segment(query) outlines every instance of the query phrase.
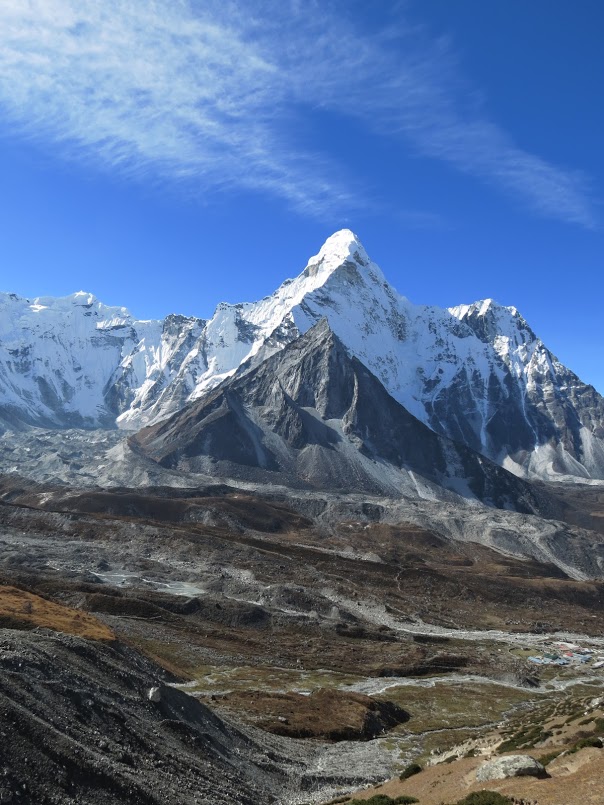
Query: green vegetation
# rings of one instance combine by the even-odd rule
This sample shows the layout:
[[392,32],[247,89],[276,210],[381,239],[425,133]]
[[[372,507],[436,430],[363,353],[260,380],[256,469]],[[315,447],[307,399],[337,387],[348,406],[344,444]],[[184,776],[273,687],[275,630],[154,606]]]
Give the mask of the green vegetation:
[[563,750],[559,749],[549,753],[538,758],[538,761],[545,767],[554,760],[562,754]]
[[583,738],[578,741],[568,750],[568,754],[572,754],[580,750],[580,749],[589,747],[602,748],[603,741],[601,736],[590,736],[589,737]]
[[[458,729],[447,732],[434,732],[426,734],[421,741],[421,753],[415,758],[416,762],[425,764],[431,757],[431,753],[434,749],[439,754],[453,748],[466,741],[476,737],[477,729]],[[418,746],[418,741],[411,737],[406,744],[401,746],[402,750],[416,749]]]
[[497,749],[498,754],[521,749],[533,748],[537,743],[544,741],[553,734],[549,731],[544,731],[543,726],[539,724],[524,727],[500,744]]
[[[592,704],[595,692],[601,693],[601,688],[585,684],[574,686],[572,692],[561,695],[553,693],[545,699],[531,691],[515,691],[493,683],[465,688],[454,682],[443,681],[430,688],[402,686],[387,690],[387,699],[398,703],[410,712],[412,719],[402,727],[394,729],[388,739],[388,749],[394,750],[398,739],[401,761],[399,779],[405,780],[419,771],[431,752],[440,754],[454,745],[460,748],[466,740],[486,735],[484,720],[506,719],[505,727],[499,731],[503,742],[497,747],[499,752],[526,750],[545,766],[562,756],[568,755],[587,747],[601,747],[604,740],[604,718],[601,706]],[[468,795],[452,805],[511,805],[515,801],[497,792],[482,790]],[[408,800],[394,800],[381,794],[364,801],[350,800],[345,805],[390,805]],[[548,746],[541,757],[529,750],[549,739]],[[480,753],[476,747],[465,752],[465,757],[473,757]],[[412,749],[414,762],[406,767]],[[459,756],[454,754],[447,762],[454,762]]]
[[458,801],[454,805],[513,805],[513,800],[497,792],[485,790],[477,792],[474,792],[470,794],[463,799]]
[[405,795],[399,796],[394,799],[385,795],[376,795],[367,800],[352,800],[348,805],[412,805],[419,802],[415,797]]
[[406,734],[465,727],[476,728],[500,721],[511,710],[518,706],[531,701],[535,696],[529,691],[523,691],[496,684],[462,685],[444,680],[429,688],[405,686],[391,688],[381,698],[390,700],[401,706],[410,713],[410,721],[397,730]]
[[135,635],[129,635],[123,640],[173,674],[184,679],[191,680],[195,678],[197,670],[197,663],[194,654],[190,655],[185,645],[175,640],[171,641],[164,641],[151,638],[146,638]]
[[399,776],[399,780],[404,780],[422,771],[422,767],[417,763],[413,763],[408,765]]
[[195,685],[189,689],[197,694],[211,695],[234,691],[246,691],[251,689],[268,692],[297,691],[311,692],[323,688],[343,689],[361,680],[361,677],[336,671],[322,670],[303,670],[261,665],[197,665],[189,670],[189,674],[195,681]]

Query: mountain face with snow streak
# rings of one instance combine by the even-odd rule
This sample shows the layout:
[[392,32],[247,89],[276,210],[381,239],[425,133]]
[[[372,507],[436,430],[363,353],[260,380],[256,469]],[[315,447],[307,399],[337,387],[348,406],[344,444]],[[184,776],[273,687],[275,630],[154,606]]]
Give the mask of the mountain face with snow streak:
[[479,339],[493,348],[497,359],[505,368],[504,383],[495,388],[490,399],[490,418],[479,450],[505,463],[513,461],[509,468],[522,467],[528,475],[547,478],[557,475],[602,478],[604,466],[604,401],[594,388],[585,384],[547,349],[514,307],[500,307],[490,300],[451,309],[451,313],[468,326]]
[[125,309],[107,307],[83,292],[63,299],[38,299],[31,302],[12,295],[0,295],[0,416],[4,422],[67,426],[114,426],[133,430],[166,418],[234,374],[243,362],[259,363],[325,318],[345,348],[377,377],[393,398],[434,431],[459,441],[516,473],[540,478],[571,476],[604,478],[604,401],[591,386],[585,385],[550,353],[514,308],[504,308],[489,300],[446,310],[412,304],[390,286],[352,232],[344,229],[332,236],[296,279],[285,281],[275,293],[255,303],[221,304],[209,321],[172,315],[161,321],[136,321]]
[[379,381],[359,360],[351,356],[323,318],[304,334],[257,365],[247,367],[168,418],[129,437],[130,448],[166,468],[260,483],[277,483],[288,487],[344,493],[355,492],[392,496],[406,495],[432,500],[455,500],[459,497],[525,513],[558,512],[549,496],[466,447],[434,432],[393,399]]

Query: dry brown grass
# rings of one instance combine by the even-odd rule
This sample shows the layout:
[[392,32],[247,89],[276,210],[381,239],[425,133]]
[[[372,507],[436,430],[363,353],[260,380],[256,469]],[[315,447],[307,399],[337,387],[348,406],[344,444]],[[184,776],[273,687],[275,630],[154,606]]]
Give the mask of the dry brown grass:
[[114,640],[115,636],[111,629],[93,616],[85,612],[54,603],[31,593],[9,586],[0,586],[0,626],[25,629],[38,627],[42,627],[88,639],[103,641]]
[[[516,799],[544,805],[602,805],[604,801],[604,749],[582,745],[580,739],[601,735],[604,731],[604,708],[598,705],[594,692],[601,693],[598,689],[581,687],[575,693],[565,694],[546,701],[529,711],[523,711],[509,720],[504,730],[498,729],[491,736],[507,737],[535,725],[538,733],[549,733],[550,737],[527,748],[514,749],[511,753],[528,754],[543,762],[550,776],[543,779],[524,777],[490,781],[486,784],[476,782],[475,772],[491,753],[481,757],[463,757],[451,763],[428,766],[420,773],[406,780],[394,779],[380,786],[354,794],[357,799],[364,800],[380,793],[394,798],[403,795],[416,796],[423,805],[443,805],[456,802],[468,793],[486,788]],[[477,743],[485,748],[495,747],[486,734]]]
[[404,794],[417,797],[422,805],[442,805],[454,803],[472,792],[486,789],[498,792],[509,797],[543,805],[603,805],[604,750],[587,748],[547,769],[552,776],[545,779],[522,777],[479,783],[475,781],[475,771],[485,760],[478,758],[461,759],[454,763],[431,767],[407,780],[402,781],[395,779],[381,786],[356,793],[354,797],[360,800],[368,799],[377,794],[382,794],[395,798]]
[[206,670],[200,668],[199,664],[189,658],[185,649],[177,641],[168,642],[146,637],[120,634],[120,641],[140,652],[167,671],[180,679],[189,681],[194,679]]

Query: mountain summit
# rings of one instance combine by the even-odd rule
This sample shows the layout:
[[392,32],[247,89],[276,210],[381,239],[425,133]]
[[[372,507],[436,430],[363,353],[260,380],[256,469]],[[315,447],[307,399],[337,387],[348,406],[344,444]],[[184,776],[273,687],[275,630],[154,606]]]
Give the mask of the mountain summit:
[[515,308],[505,308],[490,300],[448,309],[415,305],[397,293],[351,231],[344,229],[332,235],[296,278],[287,280],[271,295],[255,303],[220,304],[210,320],[172,315],[161,321],[137,321],[123,308],[108,308],[84,292],[62,299],[25,300],[10,294],[0,295],[0,417],[6,426],[30,424],[58,427],[72,426],[137,428],[163,420],[232,376],[247,361],[257,364],[285,347],[324,318],[350,354],[367,367],[396,401],[432,430],[464,444],[519,475],[544,478],[571,476],[604,478],[604,399],[590,386],[585,385],[548,350]]
[[[303,274],[308,277],[320,277],[324,279],[337,270],[342,270],[344,266],[354,264],[361,272],[363,268],[369,266],[371,262],[363,246],[357,236],[350,229],[342,229],[335,233],[326,240],[318,254],[310,258]],[[374,271],[378,267],[372,264]]]

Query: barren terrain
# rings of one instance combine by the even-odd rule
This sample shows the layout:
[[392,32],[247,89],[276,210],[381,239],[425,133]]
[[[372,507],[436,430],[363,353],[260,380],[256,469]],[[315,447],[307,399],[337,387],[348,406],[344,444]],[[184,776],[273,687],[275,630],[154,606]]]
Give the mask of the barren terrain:
[[[121,739],[136,768],[136,787],[130,772],[110,757],[105,788],[119,801],[155,802],[156,788],[144,736],[152,729],[155,756],[181,793],[162,793],[162,802],[213,802],[188,782],[202,751],[190,736],[206,730],[197,721],[212,717],[240,737],[220,751],[234,782],[230,793],[225,782],[224,802],[252,802],[313,803],[395,775],[414,759],[422,761],[469,741],[479,741],[499,724],[589,684],[596,695],[604,680],[604,672],[587,664],[555,669],[531,664],[526,657],[549,649],[555,632],[604,652],[604,585],[601,581],[569,578],[558,565],[501,553],[472,540],[456,541],[411,521],[389,522],[375,506],[343,507],[339,518],[333,504],[293,505],[273,494],[265,497],[231,486],[81,489],[9,477],[0,483],[0,583],[4,585],[2,616],[13,657],[32,640],[37,653],[58,632],[98,639],[87,671],[99,685],[110,685],[91,670],[109,650],[140,675],[128,738]],[[179,744],[156,737],[145,691],[169,682],[195,711],[196,726],[175,726]],[[5,760],[45,802],[68,802],[69,788],[49,788],[11,753]],[[77,736],[65,720],[52,726],[68,745],[88,746],[89,737]],[[86,687],[62,677],[51,708],[57,712],[68,706],[70,685]],[[33,684],[35,666],[54,679],[47,648],[43,660],[27,666],[28,686]],[[62,665],[69,671],[84,643],[68,643]],[[45,742],[37,768],[45,768],[53,752]],[[21,705],[33,720],[46,717],[32,705]],[[102,723],[97,741],[117,727]],[[11,776],[11,797],[23,783]],[[78,802],[97,802],[89,791]]]

